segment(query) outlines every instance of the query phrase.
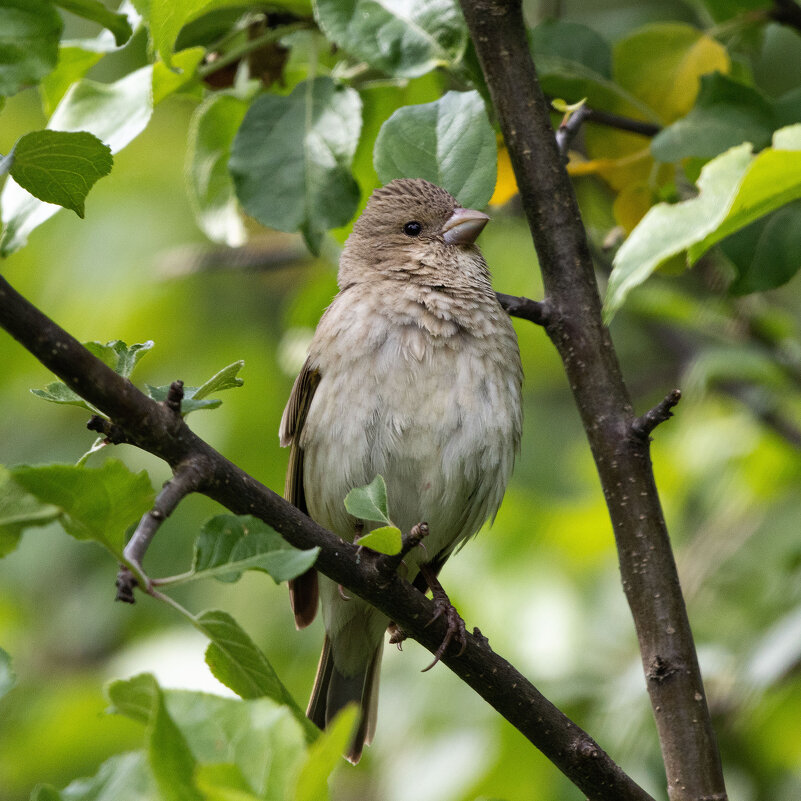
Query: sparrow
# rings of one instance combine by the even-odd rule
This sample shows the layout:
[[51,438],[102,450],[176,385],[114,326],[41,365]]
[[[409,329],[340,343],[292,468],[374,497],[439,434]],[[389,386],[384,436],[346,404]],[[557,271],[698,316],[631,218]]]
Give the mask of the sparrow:
[[[482,212],[464,208],[445,190],[423,179],[398,179],[374,191],[340,254],[338,292],[320,320],[306,360],[294,384],[280,424],[280,445],[290,447],[285,496],[299,509],[350,543],[379,524],[350,517],[343,502],[350,489],[368,484],[379,474],[385,477],[391,519],[404,532],[425,521],[430,531],[423,544],[406,555],[400,568],[406,579],[435,589],[436,576],[449,555],[497,514],[520,442],[522,370],[515,331],[492,290],[489,269],[475,241],[490,218]],[[355,764],[375,731],[380,665],[388,617],[357,597],[348,597],[340,586],[312,569],[290,582],[290,599],[298,629],[311,624],[320,602],[326,635],[306,716],[323,729],[346,704],[356,701],[361,709],[360,723],[345,756]]]

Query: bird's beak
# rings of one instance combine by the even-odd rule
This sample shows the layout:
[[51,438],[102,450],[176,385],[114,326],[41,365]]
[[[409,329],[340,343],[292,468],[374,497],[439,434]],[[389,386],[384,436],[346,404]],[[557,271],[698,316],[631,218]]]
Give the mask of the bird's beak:
[[441,232],[443,238],[447,244],[473,244],[489,220],[489,216],[476,210],[457,208],[442,227]]

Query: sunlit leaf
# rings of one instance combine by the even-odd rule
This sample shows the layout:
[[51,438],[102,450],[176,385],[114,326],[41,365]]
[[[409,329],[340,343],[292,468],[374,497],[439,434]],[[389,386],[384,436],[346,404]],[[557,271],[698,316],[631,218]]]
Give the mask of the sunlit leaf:
[[155,798],[156,791],[144,752],[138,751],[115,755],[104,762],[93,777],[76,780],[60,791],[49,785],[38,785],[31,794],[31,801],[148,801]]
[[725,73],[729,71],[731,64],[725,48],[713,38],[702,31],[684,23],[665,22],[646,25],[616,43],[613,53],[615,78],[621,86],[644,102],[657,113],[663,123],[671,122],[689,112],[699,90],[699,82],[702,75],[716,71]]
[[382,2],[378,0],[315,0],[315,17],[326,36],[351,55],[390,75],[409,78],[422,75],[438,66],[447,66],[461,59],[467,42],[466,25],[455,0],[421,0],[397,2]]
[[0,80],[0,95],[10,96],[29,85],[34,85],[56,66],[58,55],[58,46],[63,24],[61,17],[49,0],[0,0]]
[[146,511],[152,507],[155,495],[146,472],[133,473],[119,461],[110,460],[97,469],[56,464],[38,467],[18,466],[10,470],[12,478],[29,493],[45,504],[51,504],[61,510],[60,521],[69,535],[81,540],[92,540],[106,547],[117,557],[121,559],[125,533],[129,526],[137,522]]
[[[74,84],[63,97],[47,126],[49,130],[64,131],[87,131],[106,144],[114,155],[146,127],[152,113],[152,99],[151,90],[152,66],[145,66],[111,84],[101,84],[85,79]],[[23,246],[32,231],[59,211],[60,207],[39,201],[12,180],[7,180],[0,197],[4,227],[0,248],[0,254],[7,255]]]
[[106,693],[113,706],[113,711],[126,715],[147,725],[147,743],[146,748],[149,767],[159,792],[159,798],[165,801],[202,801],[202,796],[193,782],[196,762],[183,734],[167,709],[164,695],[155,678],[150,674],[141,674],[128,680],[114,681],[107,686]]
[[773,138],[773,146],[754,156],[748,143],[738,146],[715,158],[704,167],[698,182],[699,196],[674,205],[660,204],[652,208],[624,243],[616,255],[605,302],[605,317],[608,321],[621,306],[630,290],[644,281],[666,261],[685,253],[688,264],[692,264],[711,247],[722,239],[785,204],[801,197],[801,124],[778,130]]
[[247,102],[232,95],[215,92],[195,110],[190,127],[187,161],[187,174],[189,194],[197,221],[204,233],[213,241],[235,246],[243,244],[246,237],[244,226],[237,205],[233,182],[227,166],[232,142],[248,108]]
[[397,554],[401,551],[402,545],[402,537],[400,529],[394,526],[384,526],[375,529],[359,538],[358,545],[383,554],[392,555]]
[[174,54],[172,58],[172,68],[162,62],[158,62],[154,65],[152,82],[153,88],[153,104],[157,105],[170,95],[185,88],[198,80],[196,71],[206,52],[203,47],[193,47]]
[[293,801],[317,801],[328,796],[327,781],[333,770],[343,763],[342,756],[346,749],[356,727],[359,711],[356,704],[351,704],[344,709],[328,724],[324,733],[310,746],[306,760],[300,771]]
[[501,146],[498,150],[497,176],[495,188],[489,202],[489,206],[499,206],[504,204],[517,194],[518,190],[516,180],[508,151],[505,146]]
[[284,231],[301,231],[311,249],[318,252],[324,232],[349,222],[358,204],[359,190],[350,170],[361,127],[361,102],[356,91],[337,84],[328,77],[311,79],[296,86],[289,96],[263,95],[256,99],[246,114],[233,143],[229,165],[240,202],[247,213],[263,224]]
[[371,483],[365,486],[352,489],[347,495],[344,501],[348,513],[359,519],[371,521],[376,521],[391,525],[389,516],[386,485],[383,476],[377,475]]
[[312,741],[319,733],[281,681],[272,665],[264,654],[231,616],[221,610],[211,610],[202,613],[195,618],[196,624],[211,641],[206,653],[206,661],[213,675],[223,684],[245,699],[267,697],[287,708],[300,724],[307,740]]
[[40,85],[40,92],[45,113],[49,116],[72,84],[83,78],[86,73],[93,66],[103,57],[104,53],[98,50],[89,50],[77,45],[62,45],[59,49],[58,63],[55,69],[45,76]]
[[376,140],[374,154],[375,167],[382,184],[397,178],[423,178],[448,190],[465,208],[484,208],[492,196],[496,181],[497,153],[496,138],[486,114],[484,103],[477,91],[465,92],[449,92],[437,101],[422,105],[401,107],[383,125]]

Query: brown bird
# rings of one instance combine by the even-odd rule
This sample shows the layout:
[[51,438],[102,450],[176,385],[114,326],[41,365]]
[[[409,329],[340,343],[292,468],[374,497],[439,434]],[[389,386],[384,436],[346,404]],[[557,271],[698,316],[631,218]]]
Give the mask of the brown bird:
[[[412,582],[421,570],[432,580],[454,549],[494,516],[500,504],[520,440],[522,371],[515,332],[491,287],[489,270],[475,242],[489,218],[481,212],[462,208],[448,192],[422,179],[399,179],[374,192],[343,249],[338,276],[339,291],[321,319],[281,420],[280,443],[291,447],[286,486],[287,499],[348,542],[377,525],[350,517],[342,501],[352,488],[369,484],[378,473],[385,477],[391,519],[405,533],[424,520],[430,527],[424,548],[416,548],[403,559],[406,578]],[[334,582],[312,570],[290,583],[290,597],[298,628],[309,625],[321,600],[326,635],[307,715],[322,729],[347,702],[358,701],[363,714],[346,757],[356,764],[375,729],[379,672],[387,617],[357,597],[349,599]]]

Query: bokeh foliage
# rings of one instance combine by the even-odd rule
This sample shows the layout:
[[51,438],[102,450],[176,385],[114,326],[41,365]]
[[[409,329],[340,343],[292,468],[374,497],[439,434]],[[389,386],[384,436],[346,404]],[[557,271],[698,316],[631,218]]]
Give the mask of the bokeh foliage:
[[[257,4],[227,0],[136,0],[117,11],[92,1],[0,0],[0,31],[13,15],[27,44],[0,70],[4,95],[0,152],[45,127],[55,131],[88,131],[115,155],[111,173],[93,185],[71,161],[72,187],[86,178],[85,222],[42,203],[9,180],[2,193],[4,272],[20,292],[154,394],[178,377],[195,388],[196,408],[215,404],[207,378],[228,372],[213,388],[224,392],[222,409],[196,413],[191,426],[234,461],[276,490],[282,486],[286,455],[277,447],[277,422],[311,329],[335,290],[335,259],[351,221],[375,185],[399,173],[435,176],[466,203],[483,204],[496,178],[493,118],[458,9],[450,0]],[[732,797],[759,801],[801,796],[801,325],[798,124],[801,121],[801,35],[761,0],[563,3],[558,21],[530,3],[531,43],[546,93],[662,128],[654,139],[589,122],[573,144],[569,162],[603,285],[611,272],[612,331],[637,408],[643,411],[678,384],[685,393],[675,418],[655,432],[654,464],[680,568]],[[176,580],[168,591],[185,613],[143,596],[133,609],[112,604],[115,562],[106,551],[63,535],[98,541],[117,556],[125,534],[168,475],[166,466],[126,445],[68,468],[93,446],[83,426],[88,412],[59,396],[50,375],[6,336],[0,339],[0,798],[324,798],[327,776],[335,799],[578,799],[578,793],[510,727],[441,668],[420,677],[429,657],[410,642],[402,653],[386,652],[377,739],[358,768],[337,767],[348,720],[311,745],[297,714],[312,681],[321,632],[294,632],[284,589],[263,575],[278,560],[268,531],[261,534],[265,551],[236,553],[242,527],[201,497],[189,499],[158,536],[145,564],[154,574],[179,577],[193,565],[232,578],[238,567],[254,567],[238,583]],[[560,364],[542,331],[517,322],[526,375],[524,446],[502,509],[492,529],[483,532],[444,570],[443,581],[468,622],[589,731],[651,793],[664,798],[664,779],[628,610],[620,590],[610,524]],[[482,245],[499,291],[541,297],[530,238],[516,206],[513,179],[502,143],[497,150],[497,182]],[[45,387],[60,405],[46,405],[27,389]],[[267,234],[252,219],[300,235]],[[123,350],[115,343],[157,343],[152,349]],[[57,173],[71,152],[53,151]]]

